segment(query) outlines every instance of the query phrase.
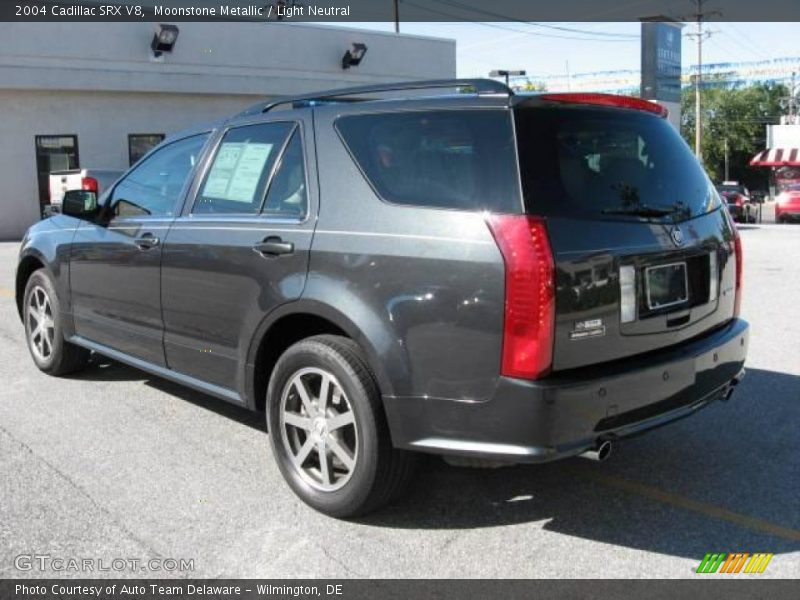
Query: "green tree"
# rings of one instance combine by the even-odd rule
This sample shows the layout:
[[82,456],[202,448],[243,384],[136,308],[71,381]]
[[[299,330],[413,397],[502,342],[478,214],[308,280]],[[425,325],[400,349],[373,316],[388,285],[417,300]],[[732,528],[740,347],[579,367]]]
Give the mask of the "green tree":
[[[754,155],[765,148],[767,123],[778,123],[781,112],[779,99],[787,94],[786,86],[773,84],[760,84],[745,86],[726,84],[723,77],[720,81],[708,81],[708,85],[701,88],[702,152],[704,167],[714,182],[722,182],[725,176],[725,148],[727,139],[730,179],[739,181],[751,188],[765,189],[767,185],[767,169],[749,167],[749,161]],[[695,90],[691,86],[683,89],[681,107],[681,133],[689,145],[694,149],[695,135]]]

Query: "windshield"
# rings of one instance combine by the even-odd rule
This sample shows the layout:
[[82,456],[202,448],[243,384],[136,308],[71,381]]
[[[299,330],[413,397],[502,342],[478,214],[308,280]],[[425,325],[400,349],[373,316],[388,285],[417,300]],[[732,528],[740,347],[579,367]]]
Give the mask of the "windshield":
[[668,120],[642,112],[613,109],[577,107],[549,108],[519,108],[515,112],[521,174],[527,211],[542,215],[616,218],[625,217],[683,220],[708,212],[719,206],[719,198],[710,181],[689,148]]

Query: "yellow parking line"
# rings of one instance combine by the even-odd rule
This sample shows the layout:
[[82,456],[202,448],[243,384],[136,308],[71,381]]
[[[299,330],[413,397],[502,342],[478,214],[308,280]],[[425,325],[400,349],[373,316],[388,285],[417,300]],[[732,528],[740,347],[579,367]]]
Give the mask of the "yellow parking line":
[[796,542],[800,541],[800,530],[784,527],[769,521],[735,512],[712,504],[698,501],[665,491],[659,488],[621,478],[610,474],[592,473],[587,473],[587,477],[595,482],[658,501],[673,506],[730,522],[740,526],[777,537]]
[[14,297],[15,295],[14,291],[10,289],[6,288],[0,287],[0,296],[7,297]]

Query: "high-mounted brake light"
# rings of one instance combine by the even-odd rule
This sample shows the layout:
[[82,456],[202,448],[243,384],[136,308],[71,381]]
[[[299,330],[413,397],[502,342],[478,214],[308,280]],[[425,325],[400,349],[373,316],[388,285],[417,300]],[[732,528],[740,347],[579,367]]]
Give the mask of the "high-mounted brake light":
[[742,298],[743,268],[743,256],[741,238],[738,229],[734,228],[734,241],[735,263],[735,290],[734,313],[734,317],[738,317],[740,314]]
[[666,107],[650,101],[639,98],[611,94],[595,93],[577,93],[566,93],[544,94],[538,97],[544,100],[566,103],[595,105],[624,108],[646,111],[656,114],[662,117],[667,117],[668,111]]
[[502,254],[505,265],[505,298],[504,327],[501,374],[510,377],[528,379],[536,379],[547,374],[552,366],[555,319],[555,265],[544,221],[540,218],[523,215],[495,215],[488,218],[488,224]]
[[90,191],[98,193],[99,187],[98,182],[95,178],[89,177],[83,177],[81,180],[81,189],[84,191]]

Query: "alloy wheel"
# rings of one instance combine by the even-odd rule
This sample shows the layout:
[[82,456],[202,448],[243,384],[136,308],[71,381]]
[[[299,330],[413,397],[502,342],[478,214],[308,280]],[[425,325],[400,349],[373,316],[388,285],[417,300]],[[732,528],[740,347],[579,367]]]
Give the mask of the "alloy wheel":
[[338,490],[349,481],[356,467],[358,447],[358,436],[354,412],[345,392],[333,374],[318,368],[304,368],[294,373],[289,379],[282,392],[280,408],[281,437],[291,465],[305,482],[317,490],[328,492]]
[[33,352],[39,360],[45,361],[49,359],[53,352],[53,346],[55,334],[55,328],[50,299],[44,288],[40,286],[35,286],[29,297],[26,315],[27,315],[30,346]]

